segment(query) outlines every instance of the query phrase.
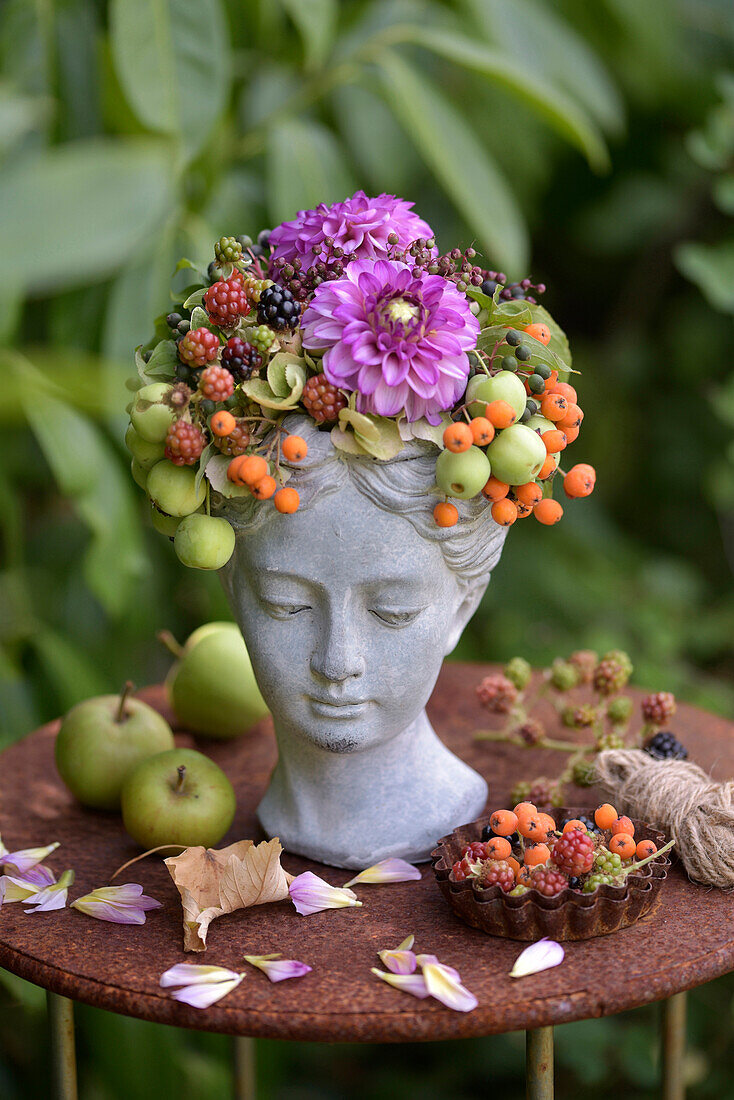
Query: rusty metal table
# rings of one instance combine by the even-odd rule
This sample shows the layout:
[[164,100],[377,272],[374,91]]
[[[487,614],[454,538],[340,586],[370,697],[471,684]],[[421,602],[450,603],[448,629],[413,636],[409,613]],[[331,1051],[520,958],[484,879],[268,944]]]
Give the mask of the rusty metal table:
[[[729,896],[691,884],[678,866],[673,868],[656,909],[638,924],[612,936],[568,945],[564,965],[519,984],[507,976],[522,944],[486,936],[464,925],[449,911],[427,866],[420,882],[358,887],[364,908],[325,912],[301,919],[288,904],[266,906],[221,918],[212,925],[206,956],[183,954],[179,898],[164,867],[154,857],[140,862],[129,876],[164,904],[141,928],[97,922],[71,909],[29,917],[15,904],[0,911],[0,966],[48,990],[57,1095],[67,1100],[75,1096],[72,1001],[161,1023],[236,1035],[238,1097],[254,1095],[253,1039],[259,1037],[315,1041],[387,1042],[456,1039],[524,1029],[527,1033],[528,1096],[537,1100],[553,1096],[553,1025],[619,1012],[663,999],[664,1100],[678,1100],[683,1094],[681,1071],[685,1025],[683,991],[734,969],[734,914]],[[73,867],[77,875],[72,897],[104,884],[116,868],[137,853],[116,815],[89,812],[76,805],[58,779],[52,758],[57,723],[50,723],[0,755],[0,833],[10,849],[57,840],[62,844],[52,860],[54,868]],[[487,668],[448,663],[443,671],[428,710],[437,730],[450,747],[489,778],[491,808],[508,804],[510,784],[520,775],[555,774],[559,767],[557,753],[474,741],[471,733],[488,723],[473,689]],[[175,1001],[157,984],[162,971],[178,961],[203,961],[239,968],[243,955],[273,951],[308,962],[314,969],[305,979],[274,986],[254,970],[229,997],[202,1013]],[[412,932],[418,948],[458,968],[480,1003],[471,1014],[455,1014],[434,1001],[419,1001],[390,989],[370,974],[378,949],[395,946]],[[227,841],[258,835],[254,812],[276,757],[268,720],[237,742],[198,745],[222,765],[237,789],[238,813]],[[734,725],[690,707],[680,706],[674,727],[697,761],[720,779],[734,772]],[[295,874],[311,867],[336,885],[351,875],[285,854],[284,865]],[[141,694],[166,713],[162,688],[149,688]],[[575,805],[599,804],[594,790],[579,790]],[[390,776],[375,776],[375,799]],[[181,734],[180,743],[195,744],[190,735]]]

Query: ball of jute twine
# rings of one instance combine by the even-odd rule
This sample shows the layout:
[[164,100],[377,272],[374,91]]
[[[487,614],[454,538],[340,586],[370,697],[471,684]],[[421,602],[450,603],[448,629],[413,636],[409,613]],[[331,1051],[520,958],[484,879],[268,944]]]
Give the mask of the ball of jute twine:
[[597,783],[610,797],[618,811],[647,822],[675,837],[677,852],[689,876],[695,881],[724,889],[734,889],[734,781],[716,783],[697,765],[683,761],[657,761],[641,750],[608,750],[599,754],[595,761]]

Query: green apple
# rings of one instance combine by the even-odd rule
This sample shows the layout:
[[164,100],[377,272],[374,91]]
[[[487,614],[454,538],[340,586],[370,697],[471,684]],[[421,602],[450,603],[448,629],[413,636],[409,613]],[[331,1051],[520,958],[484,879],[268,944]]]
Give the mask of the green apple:
[[119,808],[121,788],[128,774],[139,762],[174,746],[173,734],[168,724],[160,714],[141,700],[128,697],[133,685],[127,685],[121,696],[108,695],[89,699],[74,706],[63,719],[55,743],[56,765],[62,780],[80,802],[94,808],[112,810]]
[[146,487],[149,495],[160,510],[170,516],[181,517],[194,513],[204,501],[206,496],[205,478],[201,478],[197,489],[196,484],[196,471],[190,466],[178,466],[167,460],[155,464],[148,474]]
[[436,479],[439,487],[446,495],[462,499],[470,499],[479,493],[489,479],[491,471],[490,464],[484,451],[474,445],[457,454],[448,450],[441,451],[436,463]]
[[203,514],[193,514],[182,519],[175,533],[174,547],[179,560],[188,567],[206,570],[216,570],[222,568],[229,560],[235,547],[235,534],[231,525],[226,519],[213,517]]
[[171,393],[172,385],[165,383],[155,383],[143,387],[136,393],[130,415],[134,430],[145,440],[151,443],[163,443],[174,418],[173,408],[163,401]]
[[222,769],[206,756],[192,749],[175,748],[151,757],[139,763],[128,776],[123,787],[121,800],[123,823],[130,836],[147,851],[165,845],[214,847],[230,828],[235,814],[236,800],[232,785]]
[[543,433],[546,431],[556,429],[556,424],[540,414],[534,414],[525,421],[525,425],[537,432]]
[[151,502],[151,519],[153,527],[160,533],[172,539],[175,535],[177,528],[182,521],[181,517],[170,516],[162,512]]
[[487,449],[487,453],[491,466],[493,475],[501,481],[511,485],[523,484],[535,478],[539,472],[546,458],[546,447],[536,431],[524,424],[515,424],[498,433]]
[[162,442],[151,443],[138,434],[132,424],[128,426],[125,436],[125,443],[129,451],[140,466],[147,470],[164,458],[165,449]]
[[141,466],[137,459],[133,458],[131,461],[131,470],[132,476],[137,485],[144,490],[147,490],[147,484],[148,470]]
[[[178,660],[167,677],[166,684],[169,701],[181,723],[194,732],[218,739],[236,738],[269,713],[257,685],[249,656],[239,628],[232,622],[213,622],[194,631],[182,648],[177,648]],[[171,639],[164,634],[161,639],[171,646]]]
[[525,411],[527,396],[524,384],[518,375],[510,371],[502,371],[491,377],[481,374],[475,375],[468,384],[466,395],[468,410],[472,416],[484,416],[486,404],[496,400],[503,400],[511,406],[519,419]]

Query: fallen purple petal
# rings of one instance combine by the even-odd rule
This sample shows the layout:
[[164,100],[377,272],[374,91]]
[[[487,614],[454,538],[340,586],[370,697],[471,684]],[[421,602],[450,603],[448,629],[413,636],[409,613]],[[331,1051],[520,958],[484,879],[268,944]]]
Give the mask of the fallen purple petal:
[[401,991],[421,999],[428,997],[429,993],[423,975],[419,973],[403,974],[382,971],[377,968],[371,968],[372,973],[391,986]]
[[237,988],[243,979],[243,975],[238,975],[231,980],[211,983],[194,984],[172,991],[172,997],[178,1001],[195,1008],[202,1009],[209,1007]]
[[42,864],[19,876],[5,874],[0,877],[0,906],[5,903],[9,904],[14,902],[25,901],[33,895],[39,893],[39,889],[54,884],[56,880],[52,872]]
[[308,915],[331,908],[356,907],[361,907],[362,903],[350,889],[346,888],[333,887],[312,872],[307,871],[293,879],[289,888],[289,893],[297,911],[301,915]]
[[55,842],[48,846],[24,849],[11,852],[7,850],[0,837],[0,867],[9,868],[9,873],[22,877],[25,872],[39,864],[49,855],[59,847],[59,842]]
[[419,869],[411,864],[397,857],[390,857],[364,870],[344,885],[346,889],[356,884],[379,884],[406,881],[416,881],[421,879],[421,873]]
[[73,884],[75,875],[73,869],[67,869],[60,877],[57,882],[27,896],[23,901],[32,908],[25,909],[24,913],[35,913],[53,911],[64,908],[67,901],[69,886]]
[[468,1012],[477,1007],[478,1002],[476,997],[462,985],[455,970],[438,962],[423,962],[422,967],[422,973],[429,994],[452,1010],[463,1012]]
[[563,946],[555,941],[544,938],[532,944],[523,950],[517,958],[510,973],[510,977],[517,978],[535,974],[558,965],[563,961],[565,954]]
[[188,985],[227,981],[239,977],[239,973],[226,968],[214,965],[181,963],[170,967],[161,977],[159,983],[161,987],[165,988]]
[[96,919],[122,924],[143,925],[146,920],[145,911],[161,907],[161,903],[143,893],[143,887],[137,884],[128,883],[120,886],[99,888],[77,899],[70,906]]
[[297,960],[282,960],[275,956],[249,956],[243,956],[249,964],[263,971],[271,982],[276,982],[302,976],[312,971],[311,967]]
[[417,958],[411,949],[414,943],[414,935],[409,935],[395,950],[384,949],[378,952],[379,958],[389,971],[395,974],[413,974],[417,967]]

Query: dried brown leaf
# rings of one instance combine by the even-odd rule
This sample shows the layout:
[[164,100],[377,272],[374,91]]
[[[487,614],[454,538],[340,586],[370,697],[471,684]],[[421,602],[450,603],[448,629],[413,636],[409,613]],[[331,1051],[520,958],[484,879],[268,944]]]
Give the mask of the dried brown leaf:
[[164,861],[181,896],[184,921],[184,951],[205,951],[209,925],[215,918],[239,909],[286,899],[289,895],[288,886],[292,878],[280,865],[281,846],[277,837],[256,845],[250,840],[241,841],[221,850],[196,847],[187,849],[180,855]]

